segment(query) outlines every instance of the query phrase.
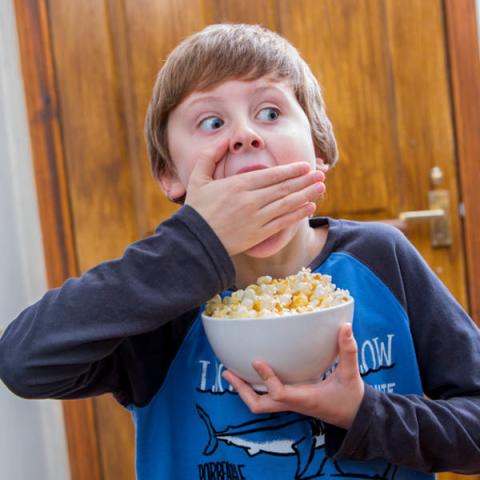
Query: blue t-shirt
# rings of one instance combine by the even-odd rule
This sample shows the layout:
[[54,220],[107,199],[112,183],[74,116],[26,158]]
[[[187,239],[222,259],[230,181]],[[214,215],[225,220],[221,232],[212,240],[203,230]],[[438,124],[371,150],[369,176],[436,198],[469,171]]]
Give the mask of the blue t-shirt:
[[[325,426],[318,420],[293,413],[253,415],[239,397],[222,378],[223,366],[210,348],[199,316],[190,330],[172,364],[163,385],[149,404],[141,408],[131,407],[137,430],[137,467],[139,480],[147,480],[159,478],[212,480],[217,479],[297,479],[330,478],[425,479],[433,476],[397,467],[380,459],[368,461],[332,460],[325,455]],[[330,275],[337,286],[349,290],[355,299],[353,330],[358,343],[360,372],[365,382],[380,391],[422,395],[422,387],[407,314],[388,287],[366,265],[344,252],[331,254],[316,271]]]

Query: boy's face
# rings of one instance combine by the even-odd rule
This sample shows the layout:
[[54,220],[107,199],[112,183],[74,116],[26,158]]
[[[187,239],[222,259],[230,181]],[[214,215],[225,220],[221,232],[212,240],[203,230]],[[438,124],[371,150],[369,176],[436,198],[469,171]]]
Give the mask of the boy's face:
[[227,81],[208,91],[202,92],[196,91],[192,93],[170,114],[168,122],[168,143],[171,157],[176,169],[176,175],[163,175],[160,179],[161,187],[170,199],[182,197],[186,192],[187,186],[198,155],[215,151],[216,147],[223,143],[228,144],[224,156],[217,164],[214,174],[216,180],[252,170],[301,161],[309,162],[313,169],[324,164],[322,160],[315,157],[315,151],[308,118],[298,102],[292,89],[287,82],[271,80],[267,76],[254,81],[243,81],[235,80]]

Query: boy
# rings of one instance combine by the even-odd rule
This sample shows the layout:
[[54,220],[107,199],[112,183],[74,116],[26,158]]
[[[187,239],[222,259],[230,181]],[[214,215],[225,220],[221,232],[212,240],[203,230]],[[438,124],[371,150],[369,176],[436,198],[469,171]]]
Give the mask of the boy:
[[[185,40],[172,53],[158,76],[147,117],[147,138],[152,167],[163,191],[171,200],[186,204],[177,214],[159,226],[155,234],[130,246],[122,258],[101,264],[77,279],[71,279],[20,314],[0,340],[0,373],[6,384],[23,397],[73,398],[110,392],[133,413],[137,438],[137,474],[139,479],[309,479],[323,477],[410,479],[433,478],[428,472],[448,470],[470,473],[480,470],[480,369],[480,336],[477,329],[400,232],[386,226],[321,218],[309,220],[313,200],[321,195],[323,171],[337,160],[336,144],[315,78],[293,47],[279,36],[257,26],[214,25]],[[215,294],[230,287],[241,288],[265,274],[278,278],[297,272],[303,266],[331,275],[335,283],[351,292],[357,302],[353,327],[359,349],[347,325],[339,332],[339,366],[319,385],[283,386],[267,364],[254,364],[268,386],[268,394],[259,395],[228,371],[222,380],[223,367],[211,352],[199,319],[200,306]]]

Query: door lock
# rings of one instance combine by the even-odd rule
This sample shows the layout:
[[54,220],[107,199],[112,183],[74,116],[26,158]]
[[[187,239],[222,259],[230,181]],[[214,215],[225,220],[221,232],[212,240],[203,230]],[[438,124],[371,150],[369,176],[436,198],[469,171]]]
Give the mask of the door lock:
[[[450,213],[450,196],[448,190],[437,190],[435,189],[428,192],[429,210],[408,211],[400,213],[398,218],[403,222],[416,221],[431,221],[431,242],[433,247],[449,247],[452,243]],[[443,173],[439,167],[433,167],[431,171],[431,183],[434,188],[442,182],[443,178]]]

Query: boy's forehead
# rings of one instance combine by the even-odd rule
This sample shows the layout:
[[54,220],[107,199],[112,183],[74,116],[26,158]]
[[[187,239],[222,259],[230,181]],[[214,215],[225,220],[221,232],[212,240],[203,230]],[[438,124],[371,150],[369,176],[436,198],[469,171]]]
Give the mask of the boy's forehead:
[[295,100],[293,89],[287,80],[281,80],[268,77],[262,77],[255,80],[230,79],[216,84],[205,90],[193,90],[180,102],[179,106],[189,107],[199,102],[214,100],[219,99],[223,96],[229,96],[235,93],[244,94],[251,96],[269,92],[276,92]]

